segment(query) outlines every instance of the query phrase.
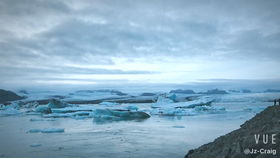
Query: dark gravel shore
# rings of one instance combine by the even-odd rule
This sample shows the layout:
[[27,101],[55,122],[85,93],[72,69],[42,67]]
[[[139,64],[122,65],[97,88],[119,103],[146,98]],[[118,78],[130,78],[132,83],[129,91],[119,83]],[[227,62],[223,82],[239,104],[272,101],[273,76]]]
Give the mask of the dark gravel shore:
[[[280,106],[270,106],[261,112],[251,119],[247,121],[238,129],[230,133],[225,135],[218,138],[212,142],[204,145],[196,149],[189,151],[185,158],[279,158],[280,156]],[[256,138],[258,141],[258,137],[260,142],[256,143]],[[265,142],[262,141],[265,140]]]

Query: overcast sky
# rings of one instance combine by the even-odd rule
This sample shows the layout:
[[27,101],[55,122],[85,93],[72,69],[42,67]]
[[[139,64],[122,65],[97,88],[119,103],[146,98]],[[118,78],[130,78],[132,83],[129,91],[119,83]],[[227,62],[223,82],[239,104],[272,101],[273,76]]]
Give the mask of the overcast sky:
[[210,1],[190,0],[0,0],[0,85],[67,84],[132,83],[186,83],[196,81],[203,81],[211,79],[247,79],[251,80],[280,79],[280,0],[214,0]]

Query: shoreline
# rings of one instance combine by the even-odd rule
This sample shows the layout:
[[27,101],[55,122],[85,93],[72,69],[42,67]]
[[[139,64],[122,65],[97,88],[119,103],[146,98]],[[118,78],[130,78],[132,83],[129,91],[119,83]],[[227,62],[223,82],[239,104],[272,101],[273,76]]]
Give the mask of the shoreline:
[[203,145],[193,150],[189,150],[185,158],[262,158],[279,157],[280,153],[280,108],[279,104],[274,106],[270,106],[250,119],[240,126],[240,128],[217,138],[212,142]]

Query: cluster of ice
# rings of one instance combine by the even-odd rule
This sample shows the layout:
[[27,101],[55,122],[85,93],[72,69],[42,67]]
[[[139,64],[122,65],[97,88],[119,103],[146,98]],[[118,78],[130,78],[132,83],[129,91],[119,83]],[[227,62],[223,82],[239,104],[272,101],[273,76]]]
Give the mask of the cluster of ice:
[[[55,118],[68,117],[76,119],[93,118],[96,120],[111,120],[115,121],[122,120],[145,119],[151,116],[148,114],[155,115],[164,115],[181,116],[196,115],[202,113],[215,113],[225,111],[225,109],[211,106],[211,103],[214,101],[213,96],[210,97],[206,95],[198,94],[184,94],[188,92],[188,91],[177,90],[178,93],[172,93],[158,94],[154,96],[155,103],[150,103],[145,105],[144,109],[141,104],[132,104],[118,103],[109,101],[105,101],[95,105],[75,105],[69,104],[61,100],[57,99],[51,99],[48,104],[41,105],[37,102],[31,102],[24,104],[19,103],[15,102],[8,106],[0,105],[0,115],[9,115],[20,114],[26,111],[26,114],[31,115],[37,114],[43,116],[42,122],[46,118]],[[81,91],[76,93],[82,94],[97,93],[105,93],[116,94],[121,95],[116,91],[107,91]],[[36,119],[29,121],[37,121]]]
[[32,129],[27,132],[31,133],[63,133],[64,132],[64,128],[46,128],[44,129]]
[[7,109],[0,110],[0,116],[5,116],[16,115],[21,114],[23,113],[19,110],[14,108],[5,108]]
[[25,104],[21,107],[26,108],[35,108],[39,106],[39,103],[36,101],[32,102],[30,102],[26,104]]
[[21,111],[19,106],[17,102],[13,102],[12,104],[7,106],[3,105],[0,106],[0,116],[7,116],[14,115],[18,115],[23,113],[23,111]]
[[157,102],[151,105],[152,108],[193,108],[197,106],[208,105],[210,105],[212,101],[214,100],[208,97],[200,97],[199,99],[191,101],[183,102],[175,102],[169,97],[163,96],[159,96]]
[[189,101],[183,102],[174,102],[171,98],[170,100],[170,96],[162,95],[163,96],[159,96],[157,102],[151,105],[152,109],[150,113],[153,115],[157,115],[176,116],[189,116],[196,115],[204,113],[219,113],[224,112],[226,111],[224,107],[215,107],[210,105],[213,101],[213,99],[209,97],[205,96],[201,96],[196,100]]
[[151,114],[154,115],[172,116],[192,116],[202,114],[207,114],[212,113],[210,114],[218,113],[222,113],[226,112],[226,109],[223,107],[205,106],[198,106],[194,108],[160,108],[156,108],[151,111]]

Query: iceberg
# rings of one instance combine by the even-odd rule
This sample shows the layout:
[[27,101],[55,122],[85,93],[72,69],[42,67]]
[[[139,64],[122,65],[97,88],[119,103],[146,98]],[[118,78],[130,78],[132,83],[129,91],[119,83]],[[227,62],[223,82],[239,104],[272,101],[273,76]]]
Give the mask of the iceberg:
[[49,107],[45,105],[41,105],[39,106],[34,110],[37,112],[48,114],[52,112],[50,107]]
[[116,121],[127,120],[131,120],[146,119],[150,117],[150,115],[144,112],[136,111],[121,110],[105,109],[97,109],[95,110],[94,110],[92,114],[91,114],[95,121]]
[[176,126],[171,126],[174,128],[185,128],[185,126],[175,125]]
[[226,109],[223,107],[204,106],[203,106],[198,106],[194,108],[159,108],[154,109],[149,113],[152,115],[172,116],[192,116],[206,113],[207,114],[215,114],[222,113],[226,112]]
[[67,103],[56,99],[51,99],[49,103],[46,105],[50,108],[64,108],[69,106]]
[[18,115],[23,113],[19,110],[12,107],[8,107],[10,108],[6,108],[2,110],[0,110],[0,116],[5,116]]
[[170,116],[191,116],[199,114],[193,109],[188,109],[178,108],[174,108],[170,107],[172,108],[161,108],[153,109],[150,113],[151,115],[155,115]]
[[28,103],[22,106],[25,108],[35,108],[39,106],[39,103],[36,101]]
[[132,111],[138,111],[138,107],[136,106],[131,106],[133,105],[126,107],[127,110]]
[[53,108],[51,109],[52,113],[69,113],[81,111],[92,111],[92,109],[95,109],[91,106],[86,106],[80,107],[82,106],[76,106],[78,107],[73,107],[57,108]]
[[39,129],[32,129],[27,132],[29,133],[38,133],[42,131]]
[[48,128],[41,130],[41,133],[63,133],[65,131],[64,128]]
[[30,147],[37,147],[42,146],[42,144],[31,144]]
[[99,103],[99,105],[111,106],[120,105],[118,103],[112,102],[108,102],[104,101],[104,102]]
[[41,133],[39,132],[44,133],[63,133],[64,132],[64,128],[47,128],[43,129],[32,129],[27,132],[32,133]]
[[175,89],[177,90],[172,90],[168,93],[175,93],[188,94],[194,94],[196,93],[192,90],[187,90],[179,89]]
[[31,122],[40,121],[57,121],[54,119],[41,119],[31,118],[30,120]]
[[54,113],[43,115],[43,117],[48,118],[59,118],[68,117],[72,117],[74,118],[78,116],[83,116],[90,117],[90,116],[92,112],[90,111],[75,111],[77,112],[63,113]]
[[171,108],[193,108],[197,106],[208,105],[210,105],[213,101],[214,100],[207,97],[200,97],[199,99],[191,101],[183,102],[178,102],[174,103],[173,101],[168,98],[159,98],[157,102],[151,105],[152,108],[168,108],[166,107]]

